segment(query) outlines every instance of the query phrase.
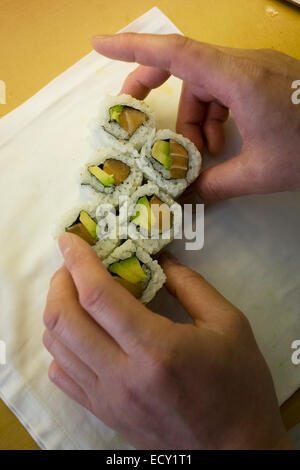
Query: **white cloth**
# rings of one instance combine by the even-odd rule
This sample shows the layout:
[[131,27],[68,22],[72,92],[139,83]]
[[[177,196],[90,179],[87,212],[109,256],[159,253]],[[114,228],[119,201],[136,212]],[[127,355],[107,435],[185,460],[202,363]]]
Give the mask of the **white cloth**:
[[[42,314],[50,278],[61,262],[51,235],[51,229],[59,214],[69,209],[79,196],[77,171],[87,159],[87,123],[96,113],[99,100],[107,93],[117,93],[124,78],[135,65],[112,61],[92,52],[49,84],[29,100],[0,121],[0,193],[1,197],[0,242],[2,248],[0,265],[1,305],[0,340],[5,341],[7,348],[7,365],[0,365],[0,396],[18,417],[41,447],[48,449],[117,449],[130,448],[125,440],[104,425],[87,411],[69,399],[48,381],[47,373],[50,357],[43,347],[41,341],[43,329]],[[289,397],[300,385],[300,368],[291,364],[291,342],[300,337],[299,312],[299,241],[300,235],[299,212],[300,194],[295,193],[261,197],[249,197],[219,204],[206,213],[206,237],[204,249],[200,253],[184,252],[184,241],[177,241],[170,247],[182,261],[201,272],[234,303],[248,315],[258,341],[272,371],[280,403]],[[171,78],[167,83],[151,94],[148,101],[158,113],[160,127],[174,127],[180,86],[178,79]],[[179,30],[155,7],[128,26],[125,31],[160,33],[173,33]],[[154,308],[176,319],[182,318],[182,311],[164,289],[153,302]],[[239,138],[233,125],[228,123],[228,155],[239,147]]]

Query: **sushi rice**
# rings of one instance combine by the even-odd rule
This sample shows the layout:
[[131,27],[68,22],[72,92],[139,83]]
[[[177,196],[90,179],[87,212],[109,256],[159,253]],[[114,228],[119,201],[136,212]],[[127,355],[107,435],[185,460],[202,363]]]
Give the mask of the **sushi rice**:
[[[81,203],[74,207],[63,215],[60,218],[54,230],[54,238],[57,239],[62,233],[66,232],[66,228],[70,227],[77,219],[81,211],[87,212],[92,219],[96,221],[96,212],[97,206],[87,203]],[[119,239],[101,239],[101,235],[97,229],[97,234],[99,239],[94,246],[92,246],[98,257],[102,260],[108,256],[121,242]]]
[[112,264],[131,257],[135,255],[140,262],[143,270],[147,277],[144,288],[143,294],[139,300],[144,304],[150,302],[163,285],[165,283],[166,277],[162,269],[156,260],[153,260],[147,252],[137,245],[132,240],[128,240],[115,249],[103,262],[103,263],[107,269]]
[[[108,96],[102,103],[97,117],[90,124],[90,139],[94,150],[89,162],[80,170],[81,195],[85,198],[82,202],[60,217],[53,234],[56,239],[76,222],[81,211],[85,211],[97,224],[97,234],[98,240],[92,247],[107,269],[112,264],[131,257],[136,256],[139,261],[146,276],[143,286],[143,294],[139,300],[144,303],[150,302],[157,292],[164,284],[166,277],[157,261],[152,259],[150,255],[157,253],[175,237],[174,228],[177,210],[181,212],[181,207],[174,200],[198,177],[201,167],[201,155],[193,143],[188,139],[167,129],[156,131],[156,120],[155,115],[145,103],[134,98],[129,95],[122,94],[117,96]],[[131,221],[131,217],[136,214],[136,207],[138,200],[145,196],[150,197],[155,196],[161,201],[169,206],[173,206],[173,220],[172,227],[164,232],[156,233],[156,238],[152,238],[147,229]],[[185,148],[188,153],[188,167],[185,178],[171,179],[170,171],[152,157],[152,146],[156,141],[172,139]],[[130,168],[130,173],[124,181],[119,177],[120,185],[114,185],[108,181],[108,187],[101,183],[87,168],[91,166],[101,167],[107,159],[114,159],[124,163]],[[111,120],[110,109],[117,105],[122,105],[142,112],[147,116],[147,120],[140,125],[132,135],[116,122]],[[98,211],[100,204],[110,204],[109,217],[115,217],[117,232],[112,234],[104,233],[105,216],[101,215],[103,207]],[[125,216],[128,230],[128,235],[122,233],[120,221],[121,207],[119,207],[119,196],[128,196],[128,211]],[[124,118],[128,125],[131,121],[127,114]],[[112,177],[117,178],[117,171]],[[112,176],[106,171],[108,177]],[[107,168],[112,168],[110,163]]]
[[[176,198],[197,178],[200,173],[201,165],[201,154],[193,143],[187,138],[168,129],[164,129],[162,130],[158,130],[154,136],[150,135],[141,150],[140,154],[137,158],[137,166],[143,171],[145,178],[156,183],[160,188],[173,197]],[[159,140],[166,140],[168,139],[173,139],[185,148],[188,153],[188,170],[185,178],[174,179],[170,179],[170,171],[151,156],[152,147],[155,142]]]
[[[128,227],[128,234],[131,238],[130,230],[132,226],[138,238],[134,239],[134,243],[141,247],[150,254],[155,254],[161,250],[165,246],[171,242],[174,237],[174,227],[172,226],[170,230],[159,234],[159,239],[148,238],[150,235],[147,230],[140,227],[138,232],[137,225],[130,221],[131,217],[135,214],[136,210],[135,206],[138,202],[138,200],[144,196],[150,196],[154,195],[169,206],[172,206],[181,212],[180,206],[167,194],[160,190],[160,189],[154,182],[149,182],[136,190],[129,200],[127,219]],[[163,238],[164,233],[169,236],[167,238]]]
[[[149,106],[144,102],[136,99],[126,94],[123,94],[115,96],[107,96],[100,105],[100,110],[96,119],[92,120],[89,127],[92,146],[97,150],[105,146],[113,146],[119,149],[125,148],[129,145],[139,151],[146,141],[149,135],[154,135],[156,126],[156,120],[154,112],[150,110]],[[144,113],[149,118],[130,136],[127,131],[120,126],[117,122],[111,121],[110,116],[110,108],[117,105],[121,105],[131,107]]]
[[[85,196],[96,203],[101,204],[111,204],[116,208],[119,204],[119,197],[125,195],[129,196],[142,184],[143,178],[143,172],[136,166],[135,150],[125,147],[122,152],[114,148],[110,147],[98,151],[94,154],[90,162],[83,167],[80,172],[80,180],[82,186],[88,186],[84,191]],[[128,176],[120,185],[116,186],[115,185],[107,187],[100,182],[96,177],[89,172],[88,168],[91,166],[99,166],[109,159],[113,159],[118,160],[126,164],[130,168],[130,172]]]

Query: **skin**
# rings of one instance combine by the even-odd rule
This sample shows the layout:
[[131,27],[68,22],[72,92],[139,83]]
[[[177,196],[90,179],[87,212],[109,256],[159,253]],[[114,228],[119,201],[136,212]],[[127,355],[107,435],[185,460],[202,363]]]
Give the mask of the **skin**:
[[144,99],[152,89],[161,85],[171,74],[181,79],[183,84],[177,119],[177,132],[181,133],[192,140],[201,151],[205,142],[211,154],[217,154],[222,150],[224,143],[223,123],[227,120],[229,108],[243,139],[243,146],[240,154],[201,173],[193,188],[207,202],[213,202],[243,195],[296,190],[300,190],[300,119],[299,106],[292,103],[291,96],[293,92],[292,83],[300,78],[300,62],[282,53],[271,50],[248,50],[234,49],[210,45],[177,35],[153,35],[125,33],[113,36],[95,37],[92,44],[99,53],[115,59],[143,64],[129,75],[122,88],[122,92],[130,94],[140,99]]
[[125,436],[136,447],[146,449],[264,449],[289,448],[289,442],[281,421],[273,384],[268,368],[259,350],[246,317],[223,297],[199,274],[180,264],[171,255],[163,254],[161,264],[167,276],[167,287],[171,294],[176,296],[193,320],[193,324],[178,324],[149,310],[113,280],[90,246],[76,235],[67,233],[60,236],[59,243],[65,262],[51,280],[44,317],[46,329],[43,340],[45,346],[54,358],[49,369],[49,378],[70,397],[92,412],[105,423]]
[[[65,262],[52,278],[44,314],[45,331],[44,344],[54,359],[49,369],[49,378],[68,395],[124,436],[137,448],[164,449],[290,449],[290,444],[281,420],[271,375],[258,347],[247,319],[199,274],[180,264],[169,254],[163,254],[159,260],[167,277],[166,287],[179,301],[193,320],[193,324],[177,324],[145,307],[112,279],[89,245],[75,235],[65,233],[58,240]],[[300,161],[296,154],[300,146],[300,125],[299,110],[291,102],[291,82],[300,77],[300,64],[293,59],[275,51],[254,51],[227,49],[204,44],[177,35],[163,36],[122,34],[112,37],[95,37],[93,44],[96,50],[112,58],[142,63],[125,81],[122,91],[142,99],[153,89],[161,85],[172,73],[182,79],[183,84],[176,129],[192,139],[201,150],[205,142],[212,153],[220,152],[224,143],[223,124],[230,108],[243,138],[243,146],[241,154],[202,173],[193,188],[210,202],[244,194],[294,190],[300,187]]]

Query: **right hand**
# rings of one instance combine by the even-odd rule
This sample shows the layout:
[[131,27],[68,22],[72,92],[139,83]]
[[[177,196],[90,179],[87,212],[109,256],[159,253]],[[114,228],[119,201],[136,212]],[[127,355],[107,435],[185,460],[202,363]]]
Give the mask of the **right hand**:
[[76,235],[67,233],[60,236],[59,243],[65,262],[52,279],[48,295],[44,318],[46,329],[43,342],[54,358],[49,370],[50,379],[72,398],[88,409],[105,423],[126,437],[134,446],[144,449],[289,449],[291,445],[281,420],[271,375],[257,345],[249,323],[244,315],[197,273],[182,265],[173,256],[163,254],[160,261],[167,278],[167,288],[179,301],[193,320],[193,324],[179,324],[149,310],[113,279],[90,246]]
[[250,50],[234,49],[209,45],[178,35],[155,35],[127,33],[110,36],[98,36],[93,39],[93,47],[100,53],[110,58],[143,64],[128,76],[121,91],[143,100],[152,89],[161,85],[171,74],[183,80],[183,85],[177,120],[177,131],[190,138],[201,151],[205,140],[211,153],[218,153],[224,144],[223,123],[227,118],[230,109],[243,139],[243,146],[240,154],[229,160],[203,171],[193,186],[205,201],[215,201],[248,194],[268,193],[300,189],[300,105],[293,104],[291,98],[293,92],[292,85],[293,81],[300,80],[300,62],[282,53],[271,50]]

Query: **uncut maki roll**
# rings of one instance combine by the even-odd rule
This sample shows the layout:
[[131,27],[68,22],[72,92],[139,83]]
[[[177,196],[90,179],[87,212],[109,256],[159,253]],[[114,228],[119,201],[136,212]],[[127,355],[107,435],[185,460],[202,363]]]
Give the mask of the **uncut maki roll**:
[[144,174],[147,179],[156,183],[162,189],[176,199],[198,176],[201,168],[201,155],[194,144],[188,139],[167,129],[157,131],[154,136],[150,136],[141,151],[140,156],[137,157],[137,164]]
[[96,215],[96,206],[92,206],[88,204],[81,204],[72,209],[62,216],[55,230],[54,238],[56,238],[65,232],[72,233],[77,235],[88,243],[95,251],[98,257],[102,260],[108,256],[121,242],[117,239],[102,239],[97,222]]
[[89,186],[84,190],[88,196],[99,204],[102,203],[107,203],[111,204],[115,207],[119,205],[119,196],[129,196],[142,184],[143,174],[136,164],[136,159],[132,156],[132,151],[128,151],[124,153],[112,148],[107,149],[96,152],[92,161],[83,167],[80,173],[82,186]]
[[144,249],[150,254],[155,254],[159,251],[166,245],[171,242],[174,237],[174,224],[175,220],[174,215],[179,214],[181,223],[181,207],[169,195],[165,193],[154,183],[149,182],[139,188],[132,196],[129,201],[127,214],[128,232],[128,236],[133,239],[136,244]]
[[157,261],[152,259],[149,254],[130,240],[128,240],[115,249],[103,262],[105,266],[112,275],[114,279],[143,303],[150,302],[163,285],[166,279],[162,269],[159,265]]
[[92,144],[97,150],[103,146],[113,146],[117,148],[123,148],[129,144],[139,151],[148,138],[149,134],[153,135],[155,131],[156,122],[154,113],[150,109],[144,102],[125,94],[116,96],[107,96],[101,104],[101,108],[97,118],[90,124],[91,138]]

